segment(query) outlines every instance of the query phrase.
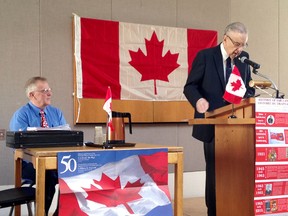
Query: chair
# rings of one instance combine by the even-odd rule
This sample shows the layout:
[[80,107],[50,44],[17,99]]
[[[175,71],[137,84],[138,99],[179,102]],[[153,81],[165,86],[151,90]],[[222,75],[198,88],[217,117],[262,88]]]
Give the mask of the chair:
[[[33,216],[32,210],[31,207],[31,202],[35,202],[35,188],[33,187],[34,183],[28,180],[24,180],[21,187],[19,187],[7,189],[0,191],[0,208],[2,208],[11,207],[10,211],[9,216],[12,216],[14,209],[15,206],[25,204],[27,205],[28,213],[29,216]],[[22,186],[26,184],[30,184],[27,186]]]

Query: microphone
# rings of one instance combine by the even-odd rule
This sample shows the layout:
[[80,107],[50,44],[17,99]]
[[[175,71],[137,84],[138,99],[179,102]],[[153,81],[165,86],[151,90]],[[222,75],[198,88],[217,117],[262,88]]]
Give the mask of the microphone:
[[249,65],[255,69],[259,69],[260,68],[260,64],[254,62],[250,60],[245,56],[241,57],[242,58],[239,57],[238,59],[243,63],[245,63]]
[[259,88],[264,89],[271,87],[272,83],[273,82],[268,81],[256,80],[250,80],[249,82],[249,86],[251,87],[255,87]]

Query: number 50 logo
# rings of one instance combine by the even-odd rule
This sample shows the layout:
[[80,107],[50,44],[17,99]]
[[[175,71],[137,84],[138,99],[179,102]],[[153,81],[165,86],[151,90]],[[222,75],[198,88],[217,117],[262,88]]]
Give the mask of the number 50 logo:
[[67,171],[74,172],[76,170],[77,166],[77,161],[73,158],[71,158],[71,155],[66,155],[68,156],[63,156],[61,160],[61,165],[62,163],[65,167],[64,171],[60,172],[60,174],[66,173]]

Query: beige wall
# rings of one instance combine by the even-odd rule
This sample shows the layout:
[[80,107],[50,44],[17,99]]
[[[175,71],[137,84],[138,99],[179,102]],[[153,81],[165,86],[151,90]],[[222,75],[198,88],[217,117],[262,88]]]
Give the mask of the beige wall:
[[[0,83],[1,87],[0,122],[0,128],[8,129],[11,116],[16,109],[27,102],[23,87],[26,80],[32,76],[42,75],[48,78],[54,94],[53,99],[53,104],[59,107],[64,111],[67,121],[77,130],[83,130],[85,134],[85,141],[93,140],[94,124],[89,124],[73,126],[73,105],[72,96],[73,90],[72,55],[72,13],[78,14],[79,16],[128,22],[190,28],[211,29],[219,31],[219,39],[227,23],[237,20],[245,22],[250,30],[249,43],[249,51],[252,59],[261,64],[261,72],[271,77],[282,91],[287,92],[285,65],[287,57],[287,38],[288,2],[284,0],[244,0],[240,2],[235,0],[219,0],[215,1],[199,0],[24,0],[0,0]],[[202,144],[191,137],[191,126],[184,124],[138,124],[133,126],[133,134],[127,136],[127,141],[164,144],[184,146],[185,152],[185,171],[205,170],[205,165],[203,157]],[[1,173],[0,184],[13,184],[13,151],[5,146],[5,141],[0,141],[0,169]]]
[[[240,2],[235,0],[231,0],[231,21],[241,20],[246,24],[249,29],[249,46],[248,50],[250,54],[250,58],[261,65],[259,72],[267,76],[275,82],[281,92],[288,94],[288,87],[287,83],[288,75],[286,67],[288,56],[288,42],[287,38],[288,34],[288,29],[287,25],[288,17],[288,1],[284,0],[268,0],[264,1],[258,0],[244,0]],[[256,76],[252,76],[256,79],[260,78]]]

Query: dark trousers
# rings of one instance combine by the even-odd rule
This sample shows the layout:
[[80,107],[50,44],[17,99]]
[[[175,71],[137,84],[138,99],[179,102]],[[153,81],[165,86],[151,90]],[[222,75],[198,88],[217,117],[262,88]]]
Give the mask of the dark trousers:
[[208,210],[207,211],[207,215],[210,216],[216,216],[216,193],[215,174],[215,140],[213,137],[213,140],[204,144],[204,152],[206,164],[206,178],[205,197],[206,205]]
[[[48,170],[46,171],[45,186],[45,212],[47,216],[48,214],[48,212],[52,202],[54,194],[55,194],[55,187],[57,183],[58,185],[58,176],[57,171],[53,170]],[[34,168],[32,163],[28,163],[24,161],[22,163],[22,179],[28,179],[33,181],[34,183],[36,180],[36,172]]]

